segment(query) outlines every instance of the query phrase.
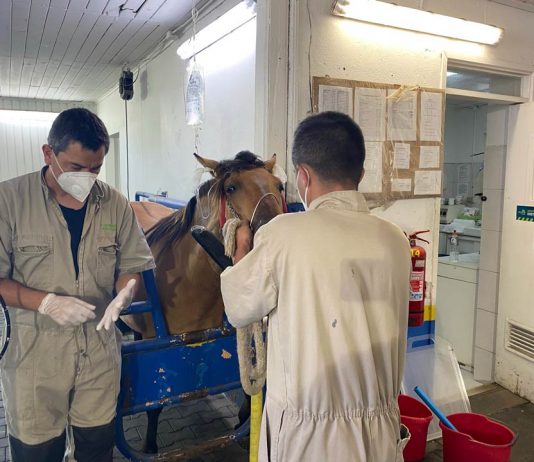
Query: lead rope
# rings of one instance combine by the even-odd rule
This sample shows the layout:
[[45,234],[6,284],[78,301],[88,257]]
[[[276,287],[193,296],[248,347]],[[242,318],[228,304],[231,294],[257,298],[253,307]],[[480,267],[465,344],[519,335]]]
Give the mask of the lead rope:
[[[251,396],[255,395],[261,392],[265,383],[266,375],[266,356],[265,343],[263,339],[263,327],[262,320],[251,324],[245,327],[236,329],[238,358],[241,384],[245,392]],[[235,237],[236,231],[241,221],[238,217],[226,220],[222,230],[224,238],[225,254],[230,257],[233,257],[235,250]],[[255,364],[252,363],[255,357]]]

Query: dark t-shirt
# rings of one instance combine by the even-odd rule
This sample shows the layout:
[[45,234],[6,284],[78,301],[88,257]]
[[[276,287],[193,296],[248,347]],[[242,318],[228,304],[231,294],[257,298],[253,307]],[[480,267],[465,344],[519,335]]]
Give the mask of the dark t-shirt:
[[60,205],[61,210],[66,221],[71,237],[71,250],[77,279],[79,274],[78,254],[78,250],[81,238],[84,222],[87,206],[87,200],[82,208],[78,210],[68,208]]

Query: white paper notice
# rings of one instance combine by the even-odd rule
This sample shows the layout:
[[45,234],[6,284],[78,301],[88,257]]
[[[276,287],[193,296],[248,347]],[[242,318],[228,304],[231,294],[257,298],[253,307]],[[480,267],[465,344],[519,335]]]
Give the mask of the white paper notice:
[[410,145],[405,143],[394,143],[394,155],[393,168],[398,169],[410,169]]
[[416,171],[414,181],[414,195],[441,195],[441,179],[442,173],[439,169],[434,171]]
[[428,168],[440,168],[440,146],[420,146],[420,157],[419,168],[423,169]]
[[[388,138],[391,140],[416,141],[417,101],[417,92],[413,91],[407,91],[401,95],[399,99],[388,99]],[[392,95],[397,90],[389,89],[388,96]]]
[[411,192],[412,184],[412,179],[409,178],[407,179],[396,178],[391,180],[391,188],[392,192]]
[[362,88],[355,88],[354,115],[354,119],[358,124],[362,130],[365,140],[372,141],[385,141],[385,123],[386,101],[386,90],[382,89]]
[[364,163],[365,173],[363,178],[359,185],[358,190],[363,193],[378,193],[382,192],[382,186],[383,168],[382,164],[383,152],[383,143],[379,142],[365,142],[366,154],[366,158]]
[[338,111],[353,117],[353,88],[335,86],[319,85],[319,99],[318,106],[319,112],[328,111]]
[[442,94],[433,92],[422,92],[421,97],[420,133],[420,141],[441,141],[442,135]]

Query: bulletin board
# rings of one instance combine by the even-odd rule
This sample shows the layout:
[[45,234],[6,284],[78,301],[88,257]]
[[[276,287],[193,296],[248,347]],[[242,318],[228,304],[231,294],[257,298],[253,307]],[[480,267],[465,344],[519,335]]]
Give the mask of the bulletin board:
[[445,110],[444,91],[439,89],[358,81],[325,77],[313,77],[313,112],[333,110],[345,113],[355,120],[363,131],[366,148],[365,175],[358,188],[369,199],[384,203],[392,200],[437,197],[441,197],[442,183],[444,121]]

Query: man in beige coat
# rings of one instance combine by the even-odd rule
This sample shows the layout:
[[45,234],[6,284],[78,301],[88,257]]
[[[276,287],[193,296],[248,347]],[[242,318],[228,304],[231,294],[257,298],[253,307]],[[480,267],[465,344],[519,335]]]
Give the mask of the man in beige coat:
[[356,190],[364,172],[365,147],[361,130],[350,118],[340,113],[326,112],[306,118],[296,130],[292,156],[297,173],[297,189],[307,212],[279,216],[261,228],[252,239],[248,225],[240,225],[237,234],[236,264],[221,274],[222,289],[227,315],[233,326],[242,327],[269,315],[267,375],[267,396],[263,415],[259,461],[308,462],[391,462],[402,461],[402,451],[406,442],[402,437],[397,401],[404,370],[408,312],[410,265],[409,242],[398,227],[370,214],[364,196]]

